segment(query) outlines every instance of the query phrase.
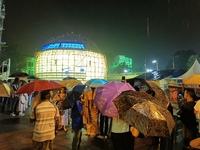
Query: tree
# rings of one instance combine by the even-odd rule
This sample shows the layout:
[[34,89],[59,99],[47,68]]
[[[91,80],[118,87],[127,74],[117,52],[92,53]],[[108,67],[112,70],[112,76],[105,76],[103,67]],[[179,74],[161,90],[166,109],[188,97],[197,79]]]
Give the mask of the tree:
[[113,69],[114,73],[124,73],[124,70],[128,70],[129,69],[126,63],[124,62],[120,64],[114,68]]
[[179,51],[175,52],[175,53],[172,57],[172,59],[171,59],[166,67],[167,69],[171,69],[174,62],[174,64],[175,68],[173,69],[187,69],[187,65],[188,59],[191,57],[189,56],[196,55],[197,55],[195,51],[193,50],[183,50]]
[[9,58],[11,59],[11,63],[10,70],[11,73],[17,72],[21,72],[22,70],[26,65],[27,60],[27,56],[23,55],[22,54],[21,50],[20,50],[18,45],[12,45],[8,47],[1,53],[0,58],[1,62]]
[[200,56],[198,55],[191,55],[189,59],[188,60],[187,65],[187,69],[190,69],[191,67],[194,63],[196,59],[199,61],[200,61]]

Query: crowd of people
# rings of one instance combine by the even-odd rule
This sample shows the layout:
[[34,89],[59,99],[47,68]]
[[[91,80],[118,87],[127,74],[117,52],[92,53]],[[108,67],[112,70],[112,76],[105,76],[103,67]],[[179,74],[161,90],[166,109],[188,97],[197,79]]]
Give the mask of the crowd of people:
[[[68,97],[70,93],[66,87],[62,87],[57,91],[53,90],[46,90],[29,94],[25,93],[18,95],[14,94],[9,98],[2,98],[3,102],[2,111],[4,112],[6,107],[11,111],[10,115],[13,116],[19,115],[24,117],[26,108],[31,107],[30,122],[34,122],[33,139],[33,147],[36,149],[46,149],[53,150],[53,141],[57,133],[61,130],[68,131],[69,124],[71,124],[71,129],[73,133],[72,150],[77,150],[81,147],[82,128],[86,128],[87,136],[93,136],[97,138],[104,139],[110,138],[112,142],[114,150],[120,150],[124,149],[129,150],[168,150],[173,148],[173,135],[166,139],[158,137],[146,137],[134,127],[129,125],[124,121],[118,118],[112,118],[102,115],[95,103],[94,100],[96,93],[96,88],[91,88],[79,96],[75,101],[72,108],[68,109],[63,107],[63,103]],[[197,119],[200,119],[200,102],[196,100],[195,94],[194,90],[188,89],[184,91],[184,99],[187,101],[181,105],[178,114],[182,123],[183,149],[184,150],[200,149],[200,138],[198,138],[198,128]],[[9,79],[7,83],[12,87],[15,92],[25,83],[20,82],[19,78],[15,78],[13,84]]]
[[[27,82],[23,81],[20,81],[20,79],[16,77],[12,83],[12,80],[10,79],[7,80],[9,81],[2,81],[3,83],[7,83],[12,89],[13,92],[10,97],[1,97],[3,103],[2,108],[2,112],[10,112],[11,117],[12,116],[16,116],[16,115],[20,116],[24,116],[25,115],[25,111],[31,104],[33,94],[24,93],[22,94],[15,94],[16,91]],[[30,82],[30,81],[31,80],[27,81]]]

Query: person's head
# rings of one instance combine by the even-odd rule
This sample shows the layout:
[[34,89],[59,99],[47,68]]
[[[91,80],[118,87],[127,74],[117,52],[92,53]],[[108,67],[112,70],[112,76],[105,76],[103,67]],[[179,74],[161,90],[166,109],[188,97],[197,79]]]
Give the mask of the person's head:
[[60,93],[66,93],[67,88],[66,87],[62,87],[60,90]]
[[50,99],[50,90],[43,90],[45,91],[41,91],[41,99],[42,101],[48,99]]
[[18,83],[19,82],[19,78],[17,77],[16,76],[13,83]]
[[52,97],[53,95],[54,94],[52,90],[49,91],[49,92]]
[[196,96],[195,91],[194,93],[194,89],[186,89],[184,93],[184,98],[187,100],[194,100]]

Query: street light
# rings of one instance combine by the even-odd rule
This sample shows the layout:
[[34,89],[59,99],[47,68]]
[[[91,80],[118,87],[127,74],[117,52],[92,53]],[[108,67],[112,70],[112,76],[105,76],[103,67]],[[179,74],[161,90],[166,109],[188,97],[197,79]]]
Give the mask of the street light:
[[156,69],[158,72],[158,61],[154,60],[151,62],[156,64]]

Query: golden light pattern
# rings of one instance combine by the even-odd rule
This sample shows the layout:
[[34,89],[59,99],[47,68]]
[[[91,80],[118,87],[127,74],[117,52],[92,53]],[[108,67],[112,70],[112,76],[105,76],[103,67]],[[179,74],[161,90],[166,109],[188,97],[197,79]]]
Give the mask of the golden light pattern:
[[92,78],[101,78],[106,79],[107,77],[107,73],[106,58],[103,54],[91,51],[85,50],[63,49],[52,49],[54,50],[49,50],[37,52],[35,56],[36,60],[35,72],[37,77],[48,80],[61,80],[66,77],[69,76],[74,77],[82,81],[83,83],[88,80]]

